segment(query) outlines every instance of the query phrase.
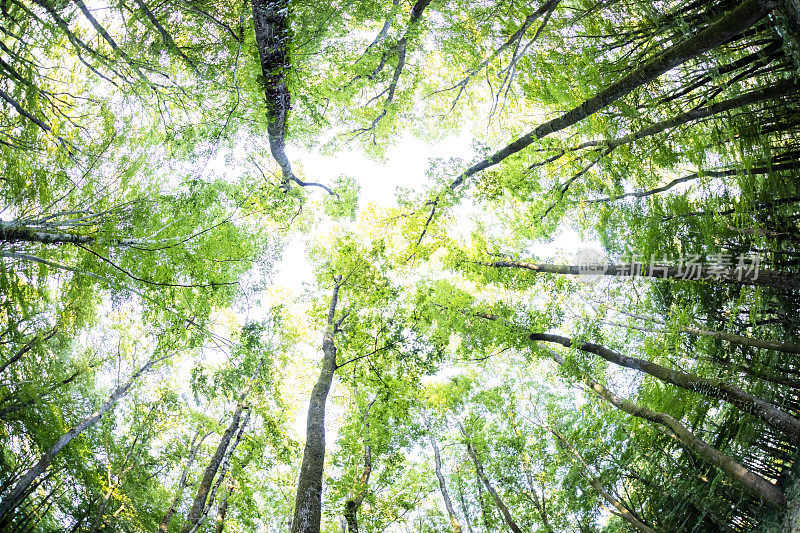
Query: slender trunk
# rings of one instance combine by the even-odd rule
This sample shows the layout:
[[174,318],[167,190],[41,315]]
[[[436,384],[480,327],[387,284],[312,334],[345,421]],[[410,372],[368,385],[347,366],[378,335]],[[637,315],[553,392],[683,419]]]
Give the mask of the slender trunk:
[[188,533],[196,533],[201,527],[215,501],[216,495],[225,477],[228,470],[231,458],[236,449],[249,422],[250,412],[249,408],[246,408],[246,413],[242,421],[240,422],[236,436],[232,443],[226,451],[221,465],[219,469],[219,473],[213,486],[209,492],[207,500],[197,521],[191,528]]
[[192,506],[188,514],[181,532],[188,533],[194,529],[204,515],[207,499],[215,477],[226,455],[230,443],[240,423],[242,412],[245,407],[245,399],[263,364],[263,359],[257,367],[240,396],[231,423],[225,432],[209,464],[205,469],[203,477],[199,486]]
[[446,482],[441,469],[441,461],[439,448],[435,438],[430,434],[429,438],[434,451],[435,469],[435,473],[438,480],[443,500],[448,513],[452,528],[454,533],[461,533],[462,529],[457,517],[446,486]]
[[319,533],[321,525],[321,506],[322,482],[325,454],[325,413],[327,397],[331,387],[336,367],[336,347],[333,339],[337,329],[334,319],[341,279],[337,278],[330,303],[327,328],[323,336],[322,346],[323,354],[323,362],[321,371],[317,381],[313,387],[308,407],[306,441],[298,482],[291,533]]
[[199,75],[199,72],[194,64],[183,52],[174,41],[171,36],[160,23],[152,12],[142,0],[134,0],[144,15],[153,25],[159,33],[165,46],[180,57],[192,70],[194,73]]
[[[42,402],[50,394],[55,390],[74,381],[84,371],[78,370],[68,377],[60,381],[55,383],[50,386],[38,396],[17,402],[0,409],[0,419],[8,420],[10,415],[17,411],[28,407],[38,402]],[[5,404],[10,399],[10,395],[0,400],[0,405]]]
[[[554,533],[547,517],[545,506],[544,491],[543,487],[541,500],[536,491],[536,487],[531,473],[530,462],[527,452],[523,450],[520,456],[520,462],[523,468],[530,493],[529,498],[539,514],[546,531]],[[512,417],[510,421],[517,435],[522,437],[522,432],[518,427],[512,413]]]
[[3,373],[9,366],[17,361],[35,346],[37,342],[42,343],[48,340],[55,335],[57,329],[53,328],[44,337],[40,339],[38,334],[36,335],[11,357],[0,366],[0,373]]
[[225,525],[225,519],[227,511],[228,505],[228,500],[230,496],[234,489],[234,485],[230,483],[227,488],[227,490],[217,512],[216,519],[215,533],[223,533]]
[[[490,524],[490,520],[489,516],[490,510],[486,505],[484,501],[483,494],[483,485],[482,481],[478,475],[477,482],[477,492],[478,502],[480,506],[481,510],[481,514],[484,526],[484,531],[491,531]],[[478,474],[476,469],[476,471],[476,477]]]
[[723,400],[756,417],[772,427],[781,431],[796,442],[800,442],[800,421],[770,403],[752,395],[737,387],[719,380],[699,377],[682,371],[670,369],[649,361],[623,355],[597,344],[578,341],[558,335],[541,333],[533,333],[528,337],[533,341],[541,341],[559,344],[568,348],[572,347],[584,352],[599,356],[612,363],[648,374],[664,382],[713,398]]
[[457,486],[458,494],[462,512],[464,515],[466,525],[468,533],[474,533],[471,526],[471,522],[469,513],[465,498],[462,484],[458,481]]
[[780,3],[775,0],[745,0],[722,18],[686,40],[669,48],[651,59],[640,67],[576,107],[560,116],[541,125],[468,169],[451,183],[450,189],[455,190],[468,178],[494,165],[529,146],[538,139],[562,130],[581,121],[642,86],[654,80],[664,73],[730,40],[762,19]]
[[[190,452],[189,456],[182,470],[180,479],[177,486],[177,490],[171,504],[163,518],[158,529],[159,533],[166,533],[171,519],[182,499],[183,493],[188,483],[188,475],[204,440],[211,433],[207,433],[201,437],[199,429],[193,438],[189,448]],[[198,441],[198,436],[201,439]]]
[[459,426],[465,438],[465,443],[467,450],[475,465],[476,471],[479,477],[492,497],[501,513],[504,520],[513,533],[522,533],[522,531],[511,515],[509,510],[503,502],[490,482],[484,471],[483,466],[473,448],[471,440],[469,436],[462,425]]
[[79,529],[80,529],[82,525],[84,520],[91,514],[91,509],[95,501],[96,497],[87,503],[87,507],[85,512],[80,514],[72,528],[70,529],[69,533],[77,533]]
[[794,80],[781,80],[773,85],[748,92],[737,97],[692,110],[616,139],[609,140],[587,141],[578,146],[577,149],[592,147],[606,147],[612,150],[616,148],[685,124],[697,121],[721,113],[770,99],[778,98],[797,91],[798,87]]
[[493,262],[478,262],[479,265],[497,268],[511,268],[528,270],[540,273],[581,276],[644,277],[675,280],[698,281],[717,281],[729,284],[761,286],[790,290],[794,290],[800,287],[800,274],[788,273],[761,269],[755,266],[725,268],[700,263],[681,266],[633,263],[619,263],[603,265],[561,265],[504,260]]
[[349,533],[358,533],[358,528],[357,513],[367,493],[367,488],[369,479],[372,469],[372,451],[370,437],[370,424],[368,419],[369,411],[377,399],[375,397],[368,405],[363,415],[363,419],[365,431],[364,444],[364,457],[362,474],[357,483],[355,494],[345,502],[344,516]]
[[[590,378],[586,377],[582,379],[587,388],[613,406],[631,415],[657,424],[666,428],[684,445],[695,454],[724,472],[731,478],[760,499],[777,507],[786,507],[786,499],[780,488],[754,473],[730,457],[700,439],[678,421],[666,414],[643,407],[618,396]],[[553,358],[559,366],[564,364],[563,358],[555,352],[550,352]]]
[[578,460],[581,469],[592,487],[616,510],[616,514],[631,525],[638,531],[644,533],[658,533],[655,529],[641,521],[624,503],[613,496],[607,491],[603,487],[599,479],[592,472],[585,460],[575,448],[558,432],[552,428],[548,428],[555,437],[564,450],[569,450],[574,457]]
[[764,166],[751,168],[737,169],[703,171],[690,174],[675,179],[664,185],[649,190],[626,193],[615,196],[600,198],[580,200],[583,204],[608,203],[627,198],[643,198],[664,192],[679,184],[696,180],[702,177],[714,178],[716,177],[721,178],[739,175],[743,175],[750,176],[788,170],[795,170],[800,169],[800,161],[793,161],[785,163],[775,163],[768,166]]
[[46,451],[38,462],[26,472],[11,491],[0,502],[0,521],[21,502],[21,498],[26,492],[28,488],[47,468],[59,452],[77,436],[100,420],[107,412],[111,410],[118,400],[126,394],[136,379],[142,374],[146,372],[154,365],[165,358],[151,360],[133,374],[129,380],[114,390],[107,401],[96,411],[84,419],[62,436]]
[[118,56],[121,57],[142,80],[147,81],[147,78],[125,52],[114,40],[105,29],[95,18],[82,0],[74,0],[75,3],[83,13],[86,18],[92,25],[95,29],[111,47]]

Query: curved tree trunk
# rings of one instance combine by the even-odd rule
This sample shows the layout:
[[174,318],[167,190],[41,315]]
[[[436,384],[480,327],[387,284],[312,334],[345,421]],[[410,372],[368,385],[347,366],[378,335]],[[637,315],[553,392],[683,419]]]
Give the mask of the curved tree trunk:
[[717,379],[703,378],[677,370],[670,369],[649,361],[626,356],[597,344],[578,341],[558,335],[541,333],[533,333],[528,337],[533,341],[542,341],[559,344],[568,348],[572,347],[587,353],[597,355],[612,363],[648,374],[662,381],[706,396],[723,400],[756,417],[772,427],[781,431],[796,442],[800,442],[800,421],[770,403],[748,393],[739,388]]
[[289,0],[252,0],[253,18],[257,47],[259,54],[263,79],[268,121],[268,135],[271,154],[280,167],[283,175],[283,186],[288,189],[294,177],[291,165],[285,153],[285,130],[289,111],[291,107],[291,96],[285,82],[286,74],[291,67],[288,51],[290,36],[288,20]]

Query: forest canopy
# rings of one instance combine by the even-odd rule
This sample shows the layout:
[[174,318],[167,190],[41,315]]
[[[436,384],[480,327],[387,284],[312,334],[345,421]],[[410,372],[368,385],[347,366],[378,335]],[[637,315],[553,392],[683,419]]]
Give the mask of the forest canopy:
[[493,532],[798,532],[800,525],[800,5],[797,0],[382,0],[169,0],[0,0],[0,530],[12,532]]

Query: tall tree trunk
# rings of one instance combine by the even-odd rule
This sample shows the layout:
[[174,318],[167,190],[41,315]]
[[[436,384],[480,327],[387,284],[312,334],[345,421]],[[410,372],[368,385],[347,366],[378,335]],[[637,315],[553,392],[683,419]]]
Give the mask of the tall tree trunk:
[[0,364],[0,373],[4,372],[9,366],[13,364],[29,351],[36,346],[37,343],[43,343],[55,335],[56,329],[54,326],[44,337],[40,338],[38,333],[37,334],[4,363]]
[[288,189],[291,181],[295,179],[291,165],[285,153],[285,130],[289,111],[291,107],[291,95],[285,82],[286,74],[291,67],[288,51],[290,36],[288,20],[289,0],[252,0],[253,20],[263,79],[268,122],[268,136],[271,154],[280,167],[283,175],[283,186]]
[[342,277],[337,277],[335,283],[329,309],[327,325],[322,341],[323,361],[321,372],[312,390],[307,415],[306,443],[298,481],[291,533],[319,533],[321,525],[321,504],[322,482],[325,454],[325,416],[326,402],[336,368],[336,348],[333,337],[337,331],[337,324],[335,314]]
[[465,438],[465,443],[468,453],[472,459],[479,477],[492,497],[501,513],[504,520],[513,533],[522,533],[522,531],[511,515],[507,507],[503,502],[490,482],[484,471],[483,466],[473,448],[471,440],[463,425],[459,424],[461,431]]
[[446,486],[446,482],[442,473],[440,451],[437,442],[430,429],[428,424],[429,438],[434,451],[435,468],[435,472],[440,488],[442,496],[451,524],[454,533],[461,533],[462,529],[457,517]]
[[646,277],[662,279],[693,281],[717,281],[729,284],[761,286],[790,290],[794,290],[800,287],[800,274],[773,271],[753,267],[717,268],[711,269],[705,264],[679,266],[631,263],[621,263],[602,265],[561,265],[505,260],[493,262],[478,262],[479,265],[496,268],[509,268],[529,270],[534,272],[560,275],[628,277]]
[[238,427],[244,406],[243,401],[239,401],[232,420],[222,437],[209,464],[205,469],[204,474],[197,491],[193,504],[187,516],[186,521],[181,531],[183,533],[189,533],[199,521],[205,508],[208,494],[211,489],[213,481],[221,464],[230,443]]
[[609,362],[645,373],[667,383],[713,398],[723,400],[756,417],[772,427],[781,431],[796,442],[800,442],[800,421],[770,403],[748,393],[739,388],[717,379],[702,378],[682,371],[670,369],[649,361],[623,355],[598,344],[579,341],[553,334],[533,333],[528,337],[533,341],[541,341],[559,344],[568,348],[572,347],[584,352],[599,356]]
[[166,533],[171,519],[182,499],[183,493],[188,483],[188,475],[204,440],[210,433],[200,436],[201,432],[199,429],[194,436],[190,445],[190,453],[188,458],[183,467],[175,495],[170,506],[166,512],[162,520],[158,529],[159,533]]
[[450,184],[450,189],[455,190],[468,178],[496,164],[527,147],[537,140],[576,124],[638,88],[654,80],[664,73],[730,40],[762,19],[781,2],[775,0],[744,0],[724,17],[686,40],[669,48],[621,79],[566,113],[541,125],[469,168]]
[[793,80],[786,79],[776,82],[773,86],[763,87],[724,101],[697,108],[631,133],[622,137],[615,139],[588,141],[577,146],[578,149],[592,147],[605,147],[611,150],[633,142],[691,122],[695,122],[714,115],[770,99],[774,99],[797,91],[799,85]]
[[5,520],[7,514],[21,503],[22,497],[30,486],[47,468],[59,452],[77,436],[100,420],[106,413],[112,409],[118,400],[126,394],[136,379],[166,357],[151,360],[133,374],[129,380],[115,389],[104,404],[96,411],[84,419],[57,440],[43,455],[38,462],[27,471],[8,494],[0,502],[0,521]]
[[370,436],[370,424],[368,418],[370,409],[378,398],[374,398],[368,405],[363,414],[364,432],[365,430],[364,443],[364,453],[363,468],[361,476],[357,483],[355,490],[355,494],[345,502],[344,516],[349,533],[358,533],[358,528],[357,513],[367,493],[367,488],[369,479],[372,469],[372,452]]
[[216,519],[215,533],[223,533],[225,525],[225,518],[227,513],[228,505],[228,500],[230,496],[234,489],[234,484],[229,482],[226,492],[220,505],[217,512]]
[[213,486],[209,492],[206,503],[197,521],[189,531],[189,533],[196,533],[201,527],[215,501],[216,495],[225,477],[229,467],[231,458],[237,447],[245,430],[246,430],[251,412],[249,407],[245,409],[246,413],[237,430],[236,436],[226,452],[221,465],[219,469],[219,473]]
[[457,489],[462,512],[464,514],[465,524],[466,524],[468,533],[474,533],[472,528],[471,523],[469,512],[464,495],[463,487],[460,481],[457,485]]
[[[782,490],[762,477],[752,472],[730,457],[700,439],[678,421],[666,414],[649,409],[624,399],[615,394],[590,378],[584,377],[583,382],[589,390],[615,407],[631,415],[657,424],[666,428],[685,446],[704,460],[717,467],[755,496],[768,503],[781,508],[786,506],[786,500]],[[549,352],[558,365],[564,365],[564,360],[560,355],[554,352]]]
[[552,428],[548,428],[555,437],[563,449],[570,451],[580,464],[581,468],[590,484],[616,511],[615,513],[631,525],[638,531],[644,533],[658,533],[655,529],[638,518],[631,510],[631,509],[604,489],[599,479],[592,472],[589,466],[577,450],[558,432]]
[[242,412],[245,407],[245,400],[253,383],[257,377],[263,364],[263,359],[259,364],[250,378],[245,388],[240,395],[232,421],[224,433],[220,442],[209,464],[205,470],[194,500],[183,527],[180,533],[188,533],[194,529],[204,515],[207,499],[215,477],[225,457],[230,443],[240,423]]

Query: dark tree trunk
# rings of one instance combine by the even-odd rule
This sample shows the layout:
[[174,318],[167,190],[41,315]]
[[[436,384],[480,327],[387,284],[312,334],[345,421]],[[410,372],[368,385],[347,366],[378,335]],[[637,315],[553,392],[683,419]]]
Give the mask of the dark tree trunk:
[[762,19],[780,3],[775,0],[745,0],[722,18],[686,40],[669,48],[621,79],[578,106],[560,116],[541,125],[468,169],[451,183],[450,189],[455,190],[468,178],[496,164],[529,146],[537,140],[576,124],[638,88],[654,80],[664,73],[730,40]]
[[615,513],[641,533],[658,533],[654,528],[645,523],[634,514],[628,506],[604,489],[600,481],[592,472],[588,465],[578,451],[559,433],[554,428],[549,428],[551,432],[556,438],[558,442],[565,451],[570,451],[573,456],[578,460],[580,467],[589,483],[601,497],[607,501],[616,511]]
[[[730,457],[700,439],[678,421],[666,414],[643,407],[618,396],[590,378],[586,377],[582,379],[587,388],[612,405],[633,416],[644,419],[666,428],[683,444],[690,450],[709,463],[717,467],[751,493],[767,503],[781,508],[786,506],[786,500],[782,490],[762,477],[754,473]],[[555,352],[551,352],[553,359],[560,365],[564,364],[563,358]]]
[[682,371],[670,369],[649,361],[626,356],[597,344],[584,342],[553,334],[534,333],[529,336],[530,340],[554,343],[598,356],[612,363],[648,374],[664,382],[710,397],[725,401],[754,416],[790,437],[796,442],[800,442],[800,421],[777,407],[734,386],[716,379],[702,378]]
[[271,154],[282,170],[284,187],[288,188],[291,181],[295,178],[289,160],[285,153],[285,132],[288,114],[291,107],[291,95],[285,82],[286,74],[291,67],[288,51],[288,46],[291,40],[288,20],[289,0],[252,0],[254,28],[261,66],[268,121],[268,135]]
[[435,472],[440,488],[442,496],[451,524],[454,533],[461,533],[462,529],[456,514],[446,486],[446,482],[441,469],[441,460],[439,447],[435,439],[431,432],[430,437],[430,441],[434,451],[435,468]]
[[240,400],[234,413],[232,421],[224,433],[220,442],[217,447],[213,456],[205,471],[197,491],[193,504],[187,516],[186,521],[182,529],[182,533],[189,533],[199,521],[205,508],[208,495],[215,477],[225,455],[229,445],[239,424],[244,406],[243,399]]

